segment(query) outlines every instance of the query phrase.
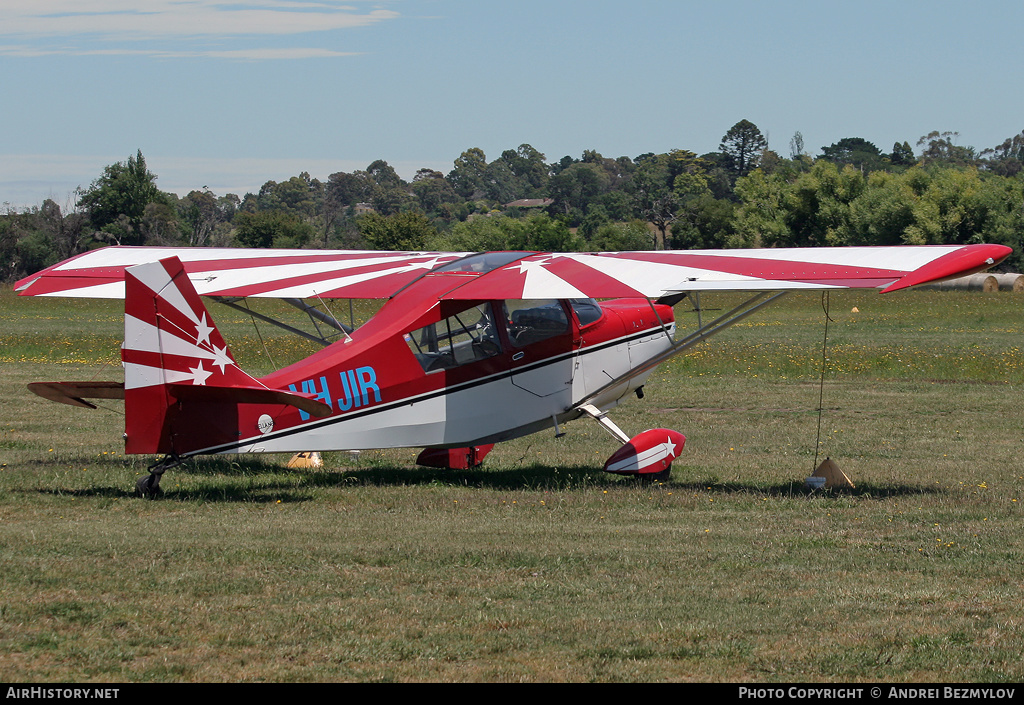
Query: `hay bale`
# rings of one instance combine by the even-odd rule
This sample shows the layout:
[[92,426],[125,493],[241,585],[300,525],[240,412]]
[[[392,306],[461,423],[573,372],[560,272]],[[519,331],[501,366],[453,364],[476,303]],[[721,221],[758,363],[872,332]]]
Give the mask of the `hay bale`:
[[999,291],[1008,291],[1016,293],[1024,292],[1024,275],[1017,273],[1002,273],[994,275],[998,283]]
[[970,291],[980,291],[990,293],[999,291],[999,285],[995,275],[982,273],[970,275],[967,289]]
[[999,284],[995,275],[984,273],[976,274],[924,285],[918,288],[927,289],[973,291],[978,291],[991,293],[999,291]]
[[956,279],[952,279],[941,281],[934,281],[920,285],[916,288],[924,290],[943,290],[966,289],[968,276]]

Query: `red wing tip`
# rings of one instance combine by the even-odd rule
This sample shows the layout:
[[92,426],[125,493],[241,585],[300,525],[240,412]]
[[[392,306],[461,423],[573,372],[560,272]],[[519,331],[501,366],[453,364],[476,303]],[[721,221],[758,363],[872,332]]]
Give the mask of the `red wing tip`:
[[998,264],[1013,252],[1012,248],[1003,245],[991,244],[979,244],[967,246],[938,258],[906,275],[883,289],[880,293],[887,293],[930,282],[949,279],[984,271]]

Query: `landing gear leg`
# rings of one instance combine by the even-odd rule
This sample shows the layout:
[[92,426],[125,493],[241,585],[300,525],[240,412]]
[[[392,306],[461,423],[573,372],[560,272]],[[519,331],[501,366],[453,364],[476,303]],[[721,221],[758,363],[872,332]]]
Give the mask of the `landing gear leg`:
[[176,454],[171,453],[160,461],[149,467],[150,474],[139,479],[136,484],[136,494],[141,497],[152,499],[157,499],[163,494],[163,490],[159,486],[163,473],[170,468],[180,465],[183,461]]

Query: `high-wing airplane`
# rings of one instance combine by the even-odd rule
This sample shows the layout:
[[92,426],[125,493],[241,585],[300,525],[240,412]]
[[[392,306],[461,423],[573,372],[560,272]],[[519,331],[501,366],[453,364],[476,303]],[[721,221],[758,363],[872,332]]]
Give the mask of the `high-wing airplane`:
[[[198,454],[348,450],[403,447],[422,448],[419,464],[462,469],[479,464],[495,443],[551,428],[583,416],[595,419],[622,444],[604,466],[611,473],[647,475],[666,473],[686,442],[681,433],[655,428],[630,437],[605,415],[632,393],[642,397],[644,383],[657,365],[739,321],[789,291],[872,288],[887,292],[988,269],[1012,253],[1002,245],[943,246],[585,253],[504,252],[464,253],[111,247],[84,253],[17,282],[16,291],[22,295],[125,299],[124,382],[33,382],[32,391],[55,402],[95,408],[87,399],[124,399],[126,453],[164,455],[137,484],[140,493],[156,496],[163,471]],[[201,297],[235,307],[242,298],[278,298],[301,308],[330,335],[315,335],[276,323],[325,345],[310,357],[258,379],[240,369]],[[378,313],[356,331],[305,301],[340,298],[387,299]],[[733,309],[706,322],[701,315],[700,293],[738,290],[751,295]],[[677,338],[672,305],[690,297],[699,316],[696,329]]]

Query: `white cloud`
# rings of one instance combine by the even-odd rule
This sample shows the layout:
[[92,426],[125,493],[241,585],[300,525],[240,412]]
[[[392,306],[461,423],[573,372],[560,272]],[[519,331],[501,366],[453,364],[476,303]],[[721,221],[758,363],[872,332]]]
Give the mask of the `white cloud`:
[[340,30],[371,25],[398,17],[398,12],[382,9],[362,10],[336,0],[322,0],[311,2],[284,0],[117,0],[5,0],[0,6],[0,37],[17,40],[0,49],[0,54],[25,57],[58,54],[81,55],[102,53],[117,54],[134,52],[153,56],[263,59],[344,56],[349,53],[305,46],[268,52],[249,48],[217,51],[172,49],[158,46],[130,49],[122,45],[137,47],[139,42],[164,40],[174,42],[243,39],[250,41],[260,38],[305,35],[319,36]]
[[141,3],[129,0],[16,0],[0,5],[0,35],[39,36],[70,36],[88,34],[129,38],[164,36],[192,37],[199,35],[233,36],[244,35],[277,35],[327,31],[362,26],[397,17],[397,12],[377,9],[361,15],[352,6],[336,2],[298,3],[285,0],[254,2],[246,0],[151,0]]
[[204,58],[246,60],[266,60],[330,58],[360,55],[359,52],[343,52],[312,47],[278,48],[261,48],[257,47],[234,50],[202,50],[180,51],[176,50],[115,48],[103,49],[70,48],[66,47],[48,48],[20,45],[0,46],[0,56],[9,56],[27,58],[54,55],[97,56],[146,56],[158,58]]

